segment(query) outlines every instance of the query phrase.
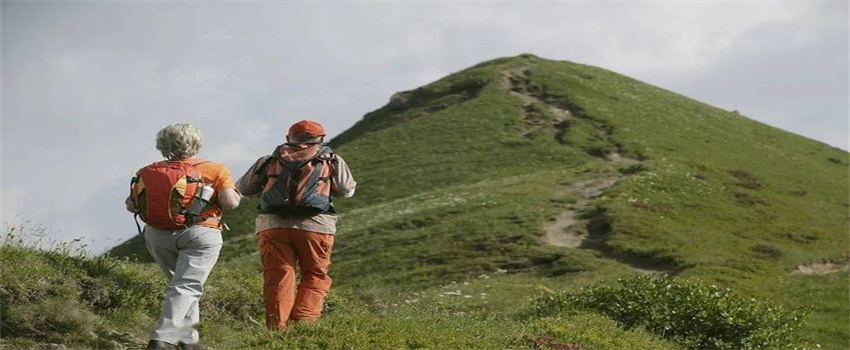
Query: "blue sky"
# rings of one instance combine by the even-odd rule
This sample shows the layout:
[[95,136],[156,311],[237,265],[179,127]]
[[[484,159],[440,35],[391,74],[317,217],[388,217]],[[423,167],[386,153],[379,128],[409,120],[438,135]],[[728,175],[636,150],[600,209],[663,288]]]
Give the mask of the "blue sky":
[[200,155],[227,163],[238,177],[257,156],[271,151],[292,122],[309,117],[324,123],[332,136],[346,129],[368,112],[385,104],[394,92],[411,89],[484,60],[524,53],[600,66],[787,130],[846,149],[848,140],[848,6],[846,2],[786,1],[726,2],[284,2],[20,2],[2,2],[2,220],[12,225],[26,219],[49,226],[50,237],[61,240],[84,238],[95,254],[136,234],[131,218],[121,207],[130,177],[137,168],[160,158],[154,147],[155,132],[166,123],[191,122],[203,130],[208,141]]

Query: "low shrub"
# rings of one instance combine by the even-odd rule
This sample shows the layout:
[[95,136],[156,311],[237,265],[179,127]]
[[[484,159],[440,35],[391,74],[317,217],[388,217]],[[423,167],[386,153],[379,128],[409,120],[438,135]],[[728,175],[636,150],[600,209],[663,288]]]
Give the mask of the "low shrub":
[[647,275],[618,280],[620,286],[598,285],[575,292],[565,292],[537,299],[533,304],[532,313],[538,316],[553,316],[578,310],[598,312],[622,323],[626,328],[641,327],[664,338],[672,340],[690,349],[740,349],[793,348],[801,346],[802,341],[800,329],[803,325],[803,313],[738,295],[729,290],[697,282],[680,279],[653,279]]

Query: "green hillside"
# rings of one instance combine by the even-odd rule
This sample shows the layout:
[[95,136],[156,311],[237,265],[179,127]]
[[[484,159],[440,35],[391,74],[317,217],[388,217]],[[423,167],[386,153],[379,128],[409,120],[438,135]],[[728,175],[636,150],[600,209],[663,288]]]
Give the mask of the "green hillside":
[[[215,348],[504,348],[551,349],[760,348],[850,348],[850,293],[848,221],[850,178],[847,152],[597,67],[524,55],[484,62],[417,89],[395,94],[387,105],[372,112],[330,142],[349,163],[358,182],[357,196],[337,203],[341,215],[331,274],[335,280],[326,316],[319,324],[276,335],[263,332],[259,267],[252,227],[256,204],[250,200],[224,218],[230,225],[222,255],[203,300],[203,340]],[[152,282],[137,276],[156,272],[138,236],[112,250],[112,256],[136,258],[137,262],[97,258],[118,267],[93,276],[87,259],[69,257],[74,263],[50,264],[51,254],[3,244],[2,288],[3,343],[21,346],[57,341],[85,347],[119,347],[142,342],[158,307],[128,301],[101,308],[90,300],[91,289],[121,294],[120,289],[85,281],[117,278],[115,273],[132,274],[122,279],[146,301],[162,294],[156,287],[146,295],[143,287]],[[90,319],[84,326],[67,326],[64,339],[50,322],[24,317],[48,303],[76,304]],[[47,276],[76,292],[56,292],[54,298],[36,297],[19,275]],[[93,341],[74,332],[81,330],[98,334]],[[695,316],[686,320],[671,316],[677,312]],[[123,343],[109,337],[128,332]],[[10,318],[28,326],[8,326]]]

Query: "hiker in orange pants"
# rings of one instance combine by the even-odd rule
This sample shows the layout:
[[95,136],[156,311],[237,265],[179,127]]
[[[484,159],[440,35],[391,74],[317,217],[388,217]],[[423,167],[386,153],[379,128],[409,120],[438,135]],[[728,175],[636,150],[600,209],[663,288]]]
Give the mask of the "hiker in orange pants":
[[[350,197],[354,194],[356,184],[346,163],[324,143],[325,129],[316,122],[305,120],[292,125],[287,136],[287,142],[279,146],[269,155],[260,158],[236,183],[236,187],[243,196],[259,196],[259,214],[255,222],[255,229],[258,234],[258,243],[263,269],[266,323],[270,330],[285,330],[289,321],[313,322],[321,316],[323,302],[332,282],[328,272],[337,219],[331,196]],[[296,291],[294,286],[296,263],[300,269],[301,281]]]
[[[259,233],[259,247],[263,268],[265,306],[267,313],[267,326],[272,329],[285,329],[287,320],[310,322],[317,320],[321,316],[323,300],[333,281],[328,275],[328,270],[331,264],[330,259],[334,236],[330,235],[295,229],[280,228],[265,230]],[[295,294],[295,271],[296,261],[300,269],[301,279]]]

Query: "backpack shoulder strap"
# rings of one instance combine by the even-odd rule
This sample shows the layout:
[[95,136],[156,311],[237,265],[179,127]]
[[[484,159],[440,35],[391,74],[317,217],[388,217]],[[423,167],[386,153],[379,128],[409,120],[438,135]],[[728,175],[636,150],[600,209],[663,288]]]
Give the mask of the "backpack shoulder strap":
[[316,154],[315,159],[321,160],[325,160],[329,161],[336,162],[336,155],[333,151],[327,144],[323,144],[317,155]]

